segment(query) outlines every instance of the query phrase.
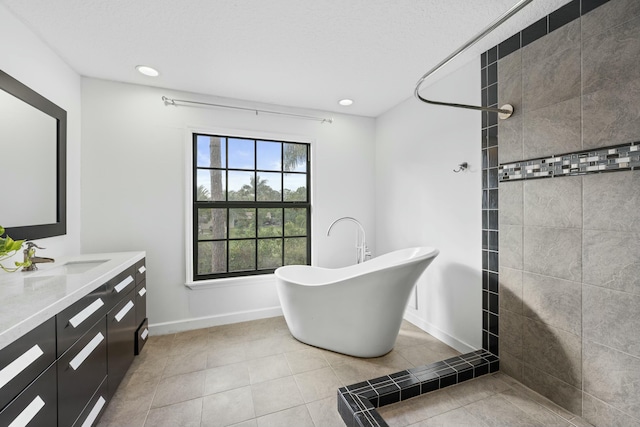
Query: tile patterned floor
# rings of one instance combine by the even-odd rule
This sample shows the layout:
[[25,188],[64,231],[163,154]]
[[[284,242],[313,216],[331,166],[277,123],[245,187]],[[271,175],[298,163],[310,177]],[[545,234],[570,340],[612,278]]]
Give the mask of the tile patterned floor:
[[[404,322],[394,350],[383,357],[371,359],[359,359],[307,346],[292,338],[282,317],[273,318],[161,336],[152,336],[140,356],[136,358],[100,421],[99,427],[205,427],[224,426],[247,427],[287,427],[340,427],[345,426],[337,411],[336,391],[339,387],[452,357],[459,353],[409,323]],[[415,424],[419,426],[459,426],[465,418],[475,426],[494,425],[511,425],[512,419],[528,426],[519,410],[541,425],[577,425],[571,415],[557,408],[555,414],[539,404],[545,400],[503,374],[491,375],[404,402],[379,409],[391,427]],[[482,411],[483,401],[500,411]],[[504,421],[495,420],[495,416],[505,416]],[[540,406],[545,412],[536,413]]]

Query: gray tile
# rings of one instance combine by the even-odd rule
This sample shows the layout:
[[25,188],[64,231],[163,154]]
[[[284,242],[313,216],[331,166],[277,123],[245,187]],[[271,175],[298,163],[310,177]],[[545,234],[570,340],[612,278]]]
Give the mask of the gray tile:
[[517,388],[510,388],[501,393],[500,396],[527,414],[538,422],[542,426],[555,426],[572,427],[569,422],[543,406],[530,399],[528,394]]
[[334,395],[337,389],[344,385],[337,377],[329,366],[321,369],[306,372],[294,375],[294,378],[302,395],[305,402],[308,403],[314,401],[323,399]]
[[608,84],[608,88],[586,94],[582,99],[583,131],[583,148],[588,149],[633,142],[639,140],[640,130],[640,106],[637,101],[640,97],[640,78],[629,81],[614,81]]
[[[395,349],[399,354],[413,366],[420,366],[446,359],[460,354],[459,352],[441,342],[400,348]],[[340,373],[336,372],[346,384],[350,384],[342,378]],[[398,370],[406,369],[407,366],[401,367]],[[354,365],[363,365],[357,363]],[[338,368],[341,373],[342,369]]]
[[640,358],[635,357],[601,345],[585,339],[584,346],[584,391],[623,412],[627,414],[640,414]]
[[515,356],[508,352],[503,349],[501,343],[500,350],[500,371],[510,376],[519,381],[523,381],[523,370],[524,366],[522,358]]
[[623,232],[592,230],[583,230],[583,283],[599,286],[640,295],[640,233],[634,232]]
[[524,319],[522,315],[511,312],[507,310],[501,309],[500,312],[499,327],[500,347],[501,355],[503,350],[509,353],[514,357],[518,359],[522,359],[523,339],[523,326]]
[[257,421],[254,417],[254,419],[248,420],[240,423],[234,424],[228,427],[258,427]]
[[145,425],[147,427],[173,427],[177,426],[186,427],[200,427],[202,408],[202,399],[200,398],[149,410]]
[[613,426],[636,427],[640,427],[640,419],[632,417],[623,413],[598,399],[584,392],[583,412],[584,410],[583,418],[595,426]]
[[312,370],[318,369],[329,366],[321,351],[317,349],[312,348],[308,349],[285,353],[286,358],[292,373],[295,374]]
[[559,54],[548,57],[544,57],[529,61],[524,61],[527,56],[523,51],[523,81],[522,108],[525,119],[525,138],[527,126],[526,121],[528,114],[543,107],[557,104],[570,99],[579,98],[581,94],[581,51],[579,42],[575,42],[573,46],[564,50]]
[[581,99],[579,95],[560,100],[556,103],[548,104],[535,110],[527,110],[524,115],[523,129],[524,159],[544,157],[582,150],[582,138]]
[[523,272],[523,312],[524,316],[540,321],[548,325],[559,328],[577,335],[581,335],[582,319],[582,285],[578,282],[574,282],[536,274]]
[[250,378],[248,368],[246,362],[236,363],[238,364],[226,365],[209,369],[205,371],[204,395],[207,395],[246,386],[250,384]]
[[524,373],[523,384],[547,398],[560,406],[577,415],[581,415],[582,409],[582,394],[581,390],[544,372],[525,364]]
[[621,25],[611,28],[596,36],[585,39],[583,45],[583,93],[586,94],[605,89],[611,89],[617,87],[620,83],[640,79],[640,69],[637,65],[637,59],[640,55],[640,16],[626,22]]
[[504,225],[500,224],[499,229],[499,265],[505,267],[519,270],[523,270],[523,227],[521,226]]
[[513,105],[516,109],[520,107],[522,102],[522,55],[521,50],[519,50],[498,61],[498,105],[501,106],[507,103]]
[[632,19],[640,14],[640,3],[636,0],[617,0],[610,1],[582,16],[582,31],[585,38],[597,35],[616,26],[620,25],[627,21]]
[[249,360],[247,363],[251,385],[261,382],[292,375],[288,362],[284,354],[277,354],[277,355],[265,357],[264,358]]
[[291,376],[251,385],[254,405],[256,416],[260,416],[280,411],[304,404],[304,402],[293,377]]
[[[523,225],[523,204],[524,202],[523,181],[516,181],[512,182],[503,182],[499,183],[499,225]],[[499,149],[503,149],[501,145]]]
[[205,375],[204,371],[178,375],[163,379],[159,382],[152,404],[152,408],[160,407],[201,397],[203,396]]
[[481,377],[455,385],[447,389],[448,392],[459,405],[462,406],[485,399],[509,389],[509,385],[503,381],[490,375],[486,375]]
[[590,229],[621,231],[637,231],[637,225],[640,221],[640,191],[640,171],[627,171],[623,172],[590,175],[583,177],[584,201],[584,229]]
[[609,290],[604,288],[584,285],[583,290],[583,334],[584,338],[624,352],[634,356],[640,357],[640,317],[640,295],[632,295],[627,293]]
[[498,427],[521,427],[530,426],[532,427],[541,425],[536,420],[517,407],[513,405],[499,395],[496,395],[466,406],[465,409],[480,420],[486,425]]
[[[521,383],[512,379],[509,383],[510,387],[521,395],[526,397],[533,402],[534,402],[555,414],[566,420],[573,420],[577,416],[553,402],[551,400],[535,391],[525,386]],[[502,380],[506,382],[506,379]]]
[[505,309],[517,314],[522,314],[523,306],[523,273],[521,270],[517,270],[501,266],[499,270],[499,299],[500,309]]
[[280,427],[285,426],[308,427],[314,427],[314,423],[306,406],[303,405],[292,408],[271,414],[260,417],[257,420],[258,427]]
[[195,353],[186,355],[172,356],[168,358],[163,374],[163,378],[196,371],[205,370],[207,363],[207,357],[206,353]]
[[524,245],[523,256],[524,270],[531,272],[574,281],[581,281],[581,257],[581,250],[582,234],[580,229],[547,228],[537,227],[524,227]]
[[523,182],[524,214],[524,226],[536,226],[566,228],[582,228],[582,177],[574,176],[560,179],[541,179]]
[[498,124],[499,145],[498,156],[500,164],[504,163],[524,160],[523,137],[523,116],[521,111],[517,110],[512,117],[507,120],[500,120]]
[[562,54],[568,49],[574,49],[580,46],[581,38],[580,20],[576,20],[529,44],[522,49],[522,61],[524,66],[530,66],[551,57]]
[[251,392],[251,388],[248,386],[203,397],[202,420],[201,427],[221,427],[245,421],[256,417],[255,416]]
[[228,343],[223,344],[219,343],[216,347],[210,350],[207,354],[207,368],[212,368],[241,362],[246,360],[245,346],[241,343],[236,344]]
[[459,402],[453,399],[452,395],[444,389],[439,391],[434,392],[423,395],[391,405],[384,406],[377,409],[380,414],[390,426],[407,426],[449,411],[456,408],[460,407]]
[[308,403],[306,406],[316,427],[331,427],[340,426],[344,423],[337,410],[337,404],[335,392],[332,397],[327,398]]
[[582,342],[581,337],[525,317],[523,332],[523,357],[525,365],[525,374],[528,366],[547,373],[577,388],[581,387],[582,371]]
[[429,418],[417,424],[410,426],[413,427],[489,427],[482,421],[464,408],[458,408],[436,416]]

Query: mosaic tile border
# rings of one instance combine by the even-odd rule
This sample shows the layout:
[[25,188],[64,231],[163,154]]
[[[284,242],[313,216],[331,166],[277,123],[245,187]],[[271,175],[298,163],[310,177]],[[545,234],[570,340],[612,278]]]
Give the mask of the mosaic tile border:
[[499,360],[495,355],[483,350],[477,350],[466,354],[430,364],[397,372],[392,374],[340,388],[337,393],[338,410],[347,427],[384,427],[388,426],[375,408],[395,403],[434,391],[490,373],[497,372],[499,368]]
[[586,151],[581,151],[543,158],[506,163],[499,166],[499,182],[515,181],[529,179],[569,176],[640,169],[640,142],[605,147]]

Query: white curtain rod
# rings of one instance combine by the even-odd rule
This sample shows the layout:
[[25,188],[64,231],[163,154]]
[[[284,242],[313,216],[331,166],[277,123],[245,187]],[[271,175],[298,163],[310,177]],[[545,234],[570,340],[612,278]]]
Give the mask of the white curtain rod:
[[196,101],[174,99],[162,96],[162,99],[165,105],[172,105],[177,106],[177,103],[201,105],[208,106],[231,109],[255,112],[256,116],[260,113],[279,115],[293,117],[303,119],[319,121],[322,123],[333,123],[333,118],[326,118],[296,114],[276,111],[242,107],[220,104],[209,103]]

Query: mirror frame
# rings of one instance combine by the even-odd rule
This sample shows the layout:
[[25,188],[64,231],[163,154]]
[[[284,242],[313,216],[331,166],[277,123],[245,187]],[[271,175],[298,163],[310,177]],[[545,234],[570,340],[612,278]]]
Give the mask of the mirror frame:
[[67,112],[52,102],[4,72],[0,69],[0,89],[10,94],[55,119],[57,123],[57,147],[56,151],[57,155],[56,163],[57,173],[57,193],[56,222],[48,224],[34,224],[23,226],[5,228],[5,232],[15,240],[22,239],[31,240],[62,235],[66,234],[66,187]]

